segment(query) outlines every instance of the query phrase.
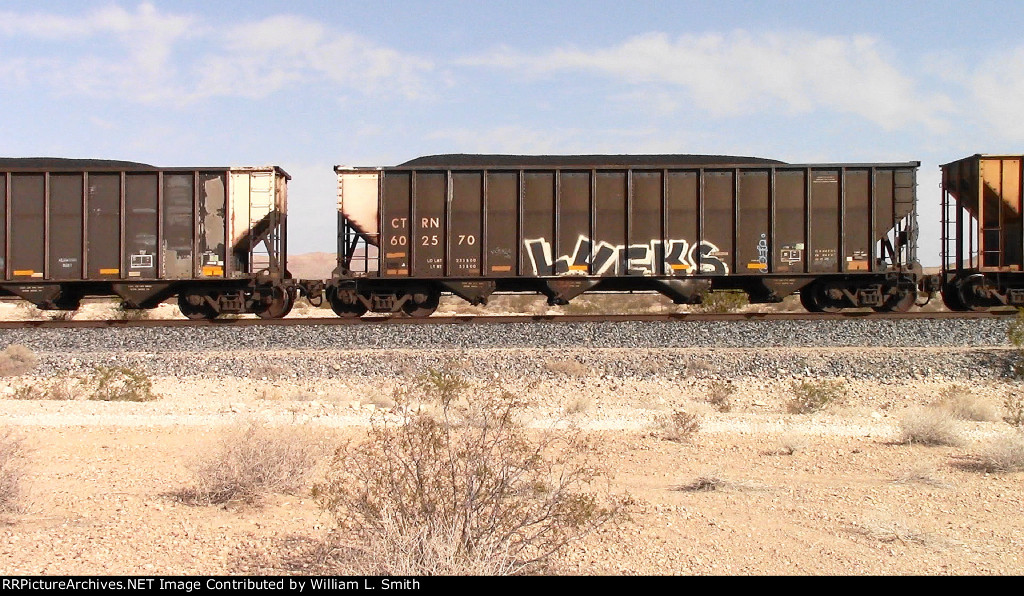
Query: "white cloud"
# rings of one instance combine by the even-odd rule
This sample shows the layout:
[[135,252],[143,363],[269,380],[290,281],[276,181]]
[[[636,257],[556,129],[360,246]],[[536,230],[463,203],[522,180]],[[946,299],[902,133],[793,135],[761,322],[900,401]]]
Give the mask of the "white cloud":
[[529,77],[546,77],[572,71],[593,72],[653,94],[660,110],[671,104],[665,101],[666,94],[684,92],[697,107],[719,117],[753,113],[775,105],[791,113],[804,113],[820,109],[856,114],[889,130],[920,124],[938,131],[945,127],[941,115],[952,109],[952,102],[945,96],[921,92],[913,79],[891,64],[874,38],[863,36],[819,36],[807,33],[772,33],[752,34],[738,30],[730,34],[683,35],[674,39],[660,32],[636,36],[617,45],[601,49],[560,48],[540,55],[526,55],[506,48],[463,61],[464,64],[517,70]]
[[1011,50],[999,52],[997,58],[990,58],[979,65],[968,82],[974,101],[976,113],[988,126],[990,132],[1019,143],[1024,136],[1024,47],[1019,47]]
[[453,128],[434,131],[426,135],[426,151],[437,153],[455,152],[535,155],[540,154],[616,154],[677,153],[688,144],[705,146],[706,139],[698,140],[698,134],[682,131],[673,131],[671,135],[666,136],[661,128],[609,129],[575,128],[568,127],[540,128],[518,125],[504,125],[487,128]]
[[425,94],[421,75],[432,68],[431,62],[378,45],[357,35],[332,31],[309,18],[285,15],[213,25],[191,15],[165,13],[145,2],[132,11],[117,7],[104,8],[75,18],[48,13],[0,12],[0,40],[51,42],[56,46],[50,53],[9,43],[2,71],[19,83],[45,86],[58,95],[116,98],[144,103],[179,105],[210,97],[225,96],[258,98],[301,84],[327,82],[342,87],[340,93],[379,94],[385,91],[410,98]]
[[429,61],[377,45],[356,35],[333,33],[314,21],[296,16],[273,16],[262,20],[238,24],[221,31],[225,46],[209,56],[202,68],[202,83],[196,91],[197,95],[218,95],[237,94],[250,97],[261,97],[290,85],[327,80],[353,91],[374,94],[390,91],[409,98],[424,95],[424,87],[421,74],[433,68]]

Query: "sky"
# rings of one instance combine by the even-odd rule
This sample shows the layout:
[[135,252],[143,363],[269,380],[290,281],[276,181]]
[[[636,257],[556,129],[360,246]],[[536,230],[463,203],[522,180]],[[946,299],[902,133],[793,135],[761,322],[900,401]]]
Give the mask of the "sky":
[[1024,6],[1021,2],[662,1],[363,2],[331,1],[0,1],[0,155],[121,159],[163,166],[281,166],[293,176],[289,191],[289,252],[335,251],[335,165],[386,166],[437,153],[591,154],[700,153],[768,157],[792,163],[920,161],[918,195],[921,230],[919,254],[925,267],[939,265],[939,165],[977,153],[1024,153]]

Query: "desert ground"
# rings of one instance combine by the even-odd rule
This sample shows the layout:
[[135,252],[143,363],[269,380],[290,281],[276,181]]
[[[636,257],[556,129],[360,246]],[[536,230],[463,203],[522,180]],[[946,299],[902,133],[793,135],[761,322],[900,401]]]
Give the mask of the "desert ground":
[[[1020,433],[1002,420],[1004,399],[1018,389],[1013,381],[966,382],[940,378],[842,380],[843,399],[815,413],[788,413],[797,377],[785,375],[748,376],[727,381],[727,406],[709,403],[710,396],[722,393],[723,381],[696,372],[679,378],[612,376],[572,365],[572,352],[550,362],[543,380],[511,375],[501,382],[533,400],[523,420],[534,429],[573,425],[595,440],[612,476],[611,491],[630,495],[626,514],[559,552],[544,574],[1019,574],[1024,571],[1024,472],[988,472],[979,464],[988,444]],[[363,437],[373,416],[389,416],[394,388],[408,384],[416,371],[403,370],[394,376],[350,379],[296,378],[285,368],[255,367],[249,377],[188,376],[155,378],[156,400],[141,403],[11,398],[12,387],[46,382],[29,374],[4,378],[8,398],[0,401],[6,425],[25,447],[25,490],[18,508],[0,517],[0,567],[6,575],[69,574],[345,574],[359,571],[324,558],[323,544],[339,535],[333,515],[323,512],[309,490],[324,474],[330,450],[346,439]],[[255,420],[277,428],[299,427],[324,451],[320,463],[293,494],[268,494],[257,503],[193,504],[180,498],[226,433]],[[966,396],[983,420],[955,420],[956,446],[932,446],[902,441],[902,422],[914,406],[934,405],[953,395]],[[678,441],[666,439],[664,420],[680,408],[699,417],[699,429]],[[493,352],[458,352],[466,371]],[[253,353],[254,360],[285,362],[295,353]]]

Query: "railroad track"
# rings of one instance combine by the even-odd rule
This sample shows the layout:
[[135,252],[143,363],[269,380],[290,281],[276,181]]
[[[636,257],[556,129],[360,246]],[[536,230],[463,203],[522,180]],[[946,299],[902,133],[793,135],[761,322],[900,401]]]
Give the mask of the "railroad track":
[[981,319],[1014,317],[1018,310],[1001,310],[978,312],[929,312],[879,313],[871,311],[853,311],[838,313],[780,312],[748,313],[686,313],[652,314],[578,315],[441,315],[421,318],[402,316],[366,316],[359,318],[327,317],[323,318],[301,317],[279,319],[241,318],[219,318],[212,320],[166,319],[59,320],[0,321],[0,329],[51,328],[181,327],[205,326],[222,327],[274,326],[395,325],[495,324],[552,322],[565,323],[581,323],[638,321],[643,322],[688,321],[851,320],[862,319],[887,320],[932,319]]

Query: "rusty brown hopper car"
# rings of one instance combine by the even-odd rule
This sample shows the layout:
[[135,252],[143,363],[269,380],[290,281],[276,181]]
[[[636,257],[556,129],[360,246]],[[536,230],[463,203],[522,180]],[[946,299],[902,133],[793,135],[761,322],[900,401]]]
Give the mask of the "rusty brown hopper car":
[[698,303],[709,290],[743,290],[752,301],[774,302],[798,291],[806,308],[817,311],[867,306],[882,310],[905,310],[914,303],[921,270],[915,256],[916,163],[791,165],[767,159],[696,155],[612,156],[503,156],[447,155],[420,158],[396,167],[338,167],[339,263],[327,295],[339,316],[358,316],[367,311],[403,311],[416,317],[432,313],[442,292],[450,292],[478,305],[494,292],[541,292],[554,304],[563,304],[586,291],[657,291],[680,303]]
[[982,155],[978,154],[942,166],[942,264],[941,279],[944,303],[953,310],[980,310],[1008,305],[1024,306],[1024,220],[1022,216],[1022,190],[1024,186],[1024,155]]
[[276,167],[236,168],[161,168],[130,162],[44,158],[0,158],[0,249],[0,294],[20,297],[44,309],[75,309],[86,296],[118,296],[127,308],[151,308],[176,295],[183,314],[193,318],[212,318],[223,312],[254,312],[266,317],[282,316],[290,309],[295,292],[286,275],[285,226],[287,173]]

